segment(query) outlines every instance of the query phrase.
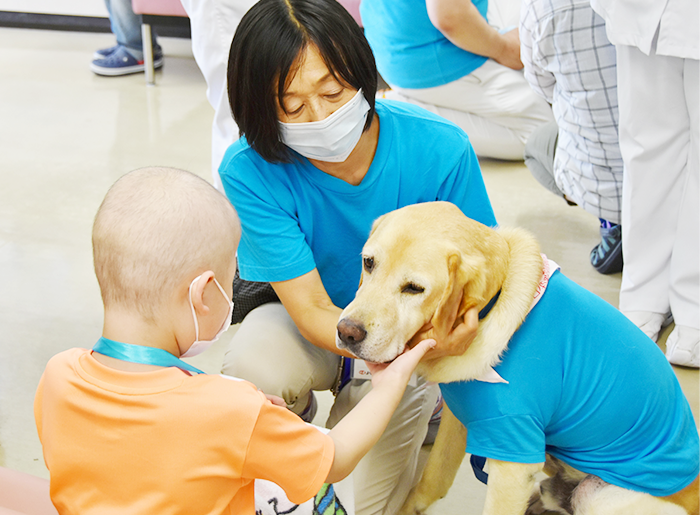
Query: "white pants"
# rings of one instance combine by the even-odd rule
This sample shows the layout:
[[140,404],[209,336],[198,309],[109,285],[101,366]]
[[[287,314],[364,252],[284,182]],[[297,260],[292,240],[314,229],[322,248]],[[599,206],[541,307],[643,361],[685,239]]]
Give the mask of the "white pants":
[[671,312],[677,325],[700,328],[699,290],[700,286],[699,157],[700,61],[657,55],[647,56],[635,47],[617,45],[617,62],[620,120],[619,125],[620,147],[625,167],[623,183],[622,214],[622,234],[624,265],[619,306],[621,311]]
[[236,29],[243,16],[256,0],[181,0],[190,19],[192,47],[194,57],[207,83],[207,98],[215,111],[212,130],[212,167],[213,183],[219,190],[223,191],[218,169],[227,148],[238,139],[238,129],[232,117],[228,99],[226,74],[231,43]]
[[[247,315],[229,345],[224,358],[223,373],[250,381],[266,393],[281,396],[297,414],[304,409],[308,392],[312,390],[330,390],[336,382],[340,360],[340,356],[314,346],[302,337],[281,303],[271,303],[260,306]],[[437,400],[437,387],[420,380],[416,387],[409,386],[387,429],[379,441],[361,461],[353,473],[356,515],[394,515],[402,505],[417,478],[416,473],[419,452],[427,431],[427,425]],[[327,426],[332,427],[359,402],[371,388],[371,381],[353,380],[341,390],[332,407]]]
[[[534,129],[545,123],[554,121],[550,105],[533,91],[525,79],[522,71],[513,70],[489,59],[480,67],[468,75],[444,85],[430,88],[409,89],[392,86],[392,90],[386,94],[386,98],[406,101],[420,106],[453,122],[466,132],[477,155],[483,157],[512,160],[522,160],[526,142]],[[487,17],[490,25],[498,29],[505,29],[519,26],[520,0],[497,0],[489,2]]]

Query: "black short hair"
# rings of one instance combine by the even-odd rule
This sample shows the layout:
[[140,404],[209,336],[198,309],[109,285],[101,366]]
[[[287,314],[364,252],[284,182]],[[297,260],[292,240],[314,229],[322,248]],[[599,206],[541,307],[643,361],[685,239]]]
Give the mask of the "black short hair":
[[377,72],[374,57],[362,30],[354,19],[337,0],[259,0],[243,17],[235,33],[230,50],[227,74],[229,102],[241,136],[245,136],[249,145],[268,162],[291,162],[294,158],[292,151],[281,142],[277,105],[284,106],[282,98],[289,79],[290,71],[301,52],[310,44],[315,45],[330,71],[337,80],[359,90],[361,88],[370,108],[364,130],[368,130],[374,116],[377,85]]

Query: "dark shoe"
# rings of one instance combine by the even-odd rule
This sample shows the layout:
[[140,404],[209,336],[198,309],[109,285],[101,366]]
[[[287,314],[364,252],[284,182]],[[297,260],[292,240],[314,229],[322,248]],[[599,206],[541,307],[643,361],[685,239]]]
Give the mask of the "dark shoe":
[[614,225],[611,227],[600,227],[601,242],[592,249],[590,256],[590,260],[593,267],[601,274],[611,274],[621,272],[623,268],[621,225]]
[[[118,49],[120,45],[118,44],[108,48],[96,50],[93,55],[93,60],[102,59],[109,57],[113,53]],[[154,59],[155,61],[155,56],[160,54],[162,57],[162,48],[157,44],[153,46],[154,52]]]
[[115,46],[103,49],[100,49],[94,52],[93,56],[93,60],[102,59],[106,58],[119,48],[119,44],[115,45]]
[[[118,76],[142,72],[145,70],[144,60],[138,60],[127,51],[125,47],[120,46],[105,58],[93,60],[91,64],[91,70],[98,75],[109,76]],[[154,49],[154,68],[159,69],[163,64],[163,57],[162,50]]]

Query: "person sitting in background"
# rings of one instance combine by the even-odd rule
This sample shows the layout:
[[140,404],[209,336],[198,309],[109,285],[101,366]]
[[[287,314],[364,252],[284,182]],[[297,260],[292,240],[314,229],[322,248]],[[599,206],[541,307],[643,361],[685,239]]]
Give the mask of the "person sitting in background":
[[523,77],[517,26],[520,9],[520,0],[399,0],[363,0],[360,9],[366,36],[376,57],[379,72],[391,88],[384,97],[417,104],[457,124],[466,132],[477,156],[521,161],[525,144],[534,128],[553,120],[550,106],[532,91]]
[[73,348],[51,358],[38,386],[34,405],[37,428],[50,478],[52,500],[60,514],[102,515],[109,512],[134,515],[173,514],[223,514],[254,515],[254,479],[266,479],[281,486],[293,502],[301,503],[316,495],[324,484],[345,478],[383,433],[416,365],[435,342],[425,340],[389,365],[370,365],[372,372],[372,391],[327,434],[304,422],[286,408],[280,398],[268,397],[249,382],[217,375],[207,375],[180,359],[200,354],[230,326],[232,286],[240,227],[235,211],[226,198],[203,179],[181,170],[148,167],[126,174],[111,187],[97,213],[93,229],[94,265],[104,304],[104,329],[93,350]]
[[620,218],[623,172],[623,163],[618,142],[618,110],[615,48],[606,37],[604,21],[591,9],[589,0],[524,0],[520,27],[521,55],[525,77],[534,91],[551,104],[556,121],[539,127],[530,137],[525,148],[525,162],[535,178],[550,191],[581,207],[600,219],[601,242],[591,251],[590,260],[595,269],[604,274],[621,272],[623,264]]
[[[119,76],[141,72],[145,71],[141,26],[141,16],[134,13],[132,7],[131,0],[105,0],[106,7],[109,14],[111,29],[117,40],[117,45],[108,48],[97,50],[94,54],[90,68],[94,73],[104,76]],[[155,69],[161,68],[163,64],[163,52],[156,40],[155,30],[153,33],[153,42],[154,64]]]

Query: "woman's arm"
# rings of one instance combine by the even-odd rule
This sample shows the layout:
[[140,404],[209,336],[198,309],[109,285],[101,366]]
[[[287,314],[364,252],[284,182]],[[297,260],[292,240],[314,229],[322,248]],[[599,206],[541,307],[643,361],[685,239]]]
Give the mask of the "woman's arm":
[[342,310],[333,304],[324,287],[317,269],[313,269],[311,272],[290,280],[270,283],[303,337],[313,344],[319,347],[340,355],[351,357],[355,357],[346,351],[342,351],[336,347],[336,329]]
[[470,0],[425,0],[429,17],[433,25],[449,40],[457,46],[472,53],[491,58],[498,63],[513,69],[518,70],[524,68],[520,59],[520,44],[517,28],[504,34],[499,33],[496,29],[490,26],[486,20]]

